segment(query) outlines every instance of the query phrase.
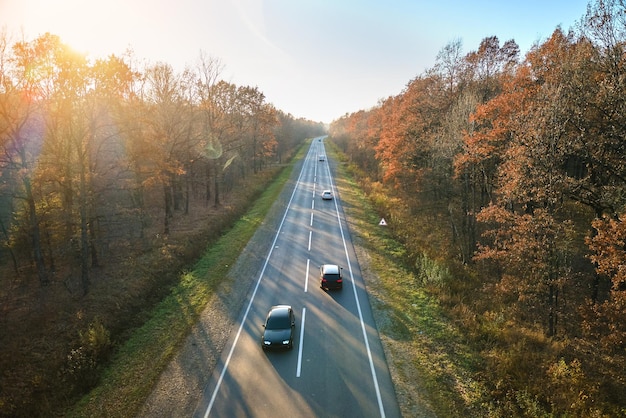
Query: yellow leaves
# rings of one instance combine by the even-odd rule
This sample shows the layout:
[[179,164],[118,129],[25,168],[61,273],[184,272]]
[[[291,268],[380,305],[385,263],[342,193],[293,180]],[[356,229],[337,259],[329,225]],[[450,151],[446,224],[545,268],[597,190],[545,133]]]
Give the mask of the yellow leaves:
[[616,219],[605,217],[601,219],[596,219],[592,224],[596,231],[595,235],[587,239],[587,243],[593,252],[590,258],[596,265],[596,271],[611,278],[614,290],[618,290],[623,283],[626,283],[626,225],[622,216]]

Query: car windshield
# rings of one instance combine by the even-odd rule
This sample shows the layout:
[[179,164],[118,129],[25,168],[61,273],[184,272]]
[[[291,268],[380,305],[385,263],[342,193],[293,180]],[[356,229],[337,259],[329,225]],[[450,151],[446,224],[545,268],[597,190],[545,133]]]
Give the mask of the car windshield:
[[291,326],[290,322],[289,317],[286,312],[275,312],[267,319],[266,329],[286,329]]

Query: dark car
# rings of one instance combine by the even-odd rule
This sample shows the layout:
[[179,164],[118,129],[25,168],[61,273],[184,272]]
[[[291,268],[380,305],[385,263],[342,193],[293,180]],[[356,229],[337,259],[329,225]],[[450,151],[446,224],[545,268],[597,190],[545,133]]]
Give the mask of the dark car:
[[276,348],[282,348],[291,349],[293,346],[293,339],[295,327],[295,318],[293,312],[292,307],[287,305],[277,305],[271,307],[266,317],[264,325],[264,329],[261,341],[263,349]]
[[320,287],[325,290],[336,289],[342,289],[342,270],[339,266],[332,264],[325,264],[320,267]]

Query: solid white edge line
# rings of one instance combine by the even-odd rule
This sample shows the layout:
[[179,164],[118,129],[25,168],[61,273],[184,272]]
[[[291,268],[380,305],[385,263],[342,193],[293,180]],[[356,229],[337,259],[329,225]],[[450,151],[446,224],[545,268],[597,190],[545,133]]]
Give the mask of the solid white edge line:
[[[360,302],[355,284],[346,242],[336,197],[334,201],[336,214],[338,221],[346,259],[348,266],[351,281],[354,295],[355,297],[357,309],[367,353],[371,373],[373,380],[381,418],[385,418],[386,417],[383,404],[372,355],[367,336],[367,332],[363,318]],[[332,174],[329,165],[327,165],[327,171],[330,179],[331,187],[335,193],[335,188]]]
[[305,323],[306,307],[303,307],[302,312],[301,326],[300,331],[300,335],[298,351],[298,356],[296,376],[298,379],[301,375],[301,369],[302,359],[303,345],[304,331]]
[[[245,323],[260,284],[272,253],[292,203],[294,197],[302,178],[306,161],[305,160],[293,191],[282,218],[271,246],[264,263],[263,267],[259,276],[239,327],[235,338],[218,379],[205,413],[203,418],[208,418],[209,415],[215,401],[218,392],[227,370],[229,364]],[[308,150],[310,155],[312,147]]]

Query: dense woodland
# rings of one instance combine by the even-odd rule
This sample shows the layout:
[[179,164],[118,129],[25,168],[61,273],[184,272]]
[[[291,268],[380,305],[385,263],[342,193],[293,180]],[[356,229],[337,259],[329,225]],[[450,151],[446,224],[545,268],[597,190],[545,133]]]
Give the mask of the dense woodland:
[[[434,280],[424,273],[421,283],[440,299],[482,359],[474,368],[473,378],[490,387],[490,409],[506,416],[626,416],[626,162],[626,6],[622,0],[599,0],[592,2],[576,26],[568,31],[558,26],[547,40],[536,43],[523,57],[514,39],[503,43],[495,36],[484,38],[476,50],[463,54],[461,40],[454,40],[441,49],[434,66],[409,82],[400,94],[381,100],[377,106],[345,116],[331,125],[330,134],[362,174],[363,182],[377,201],[379,210],[408,249],[405,259],[418,270],[425,259],[435,259],[451,272]],[[383,196],[393,189],[393,197]]]
[[[33,40],[14,41],[5,33],[0,36],[0,325],[0,416],[38,416],[70,401],[97,382],[97,373],[116,341],[120,341],[129,329],[140,324],[143,312],[166,292],[173,278],[166,272],[179,271],[199,257],[206,245],[239,217],[306,137],[322,134],[325,126],[278,111],[256,87],[235,85],[220,78],[223,67],[219,60],[201,53],[196,64],[177,72],[167,63],[139,63],[132,53],[92,61],[68,47],[56,35],[44,34]],[[105,338],[94,346],[93,338]]]

